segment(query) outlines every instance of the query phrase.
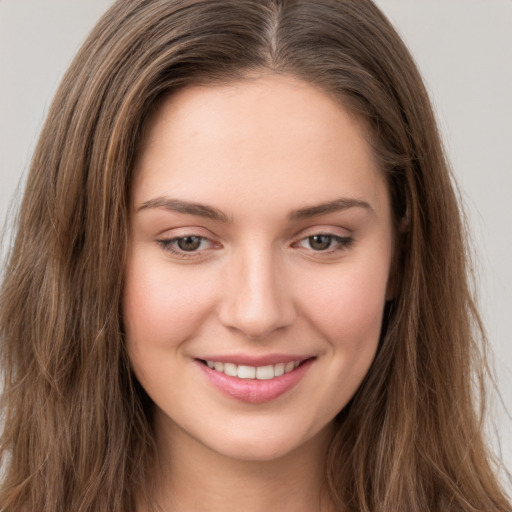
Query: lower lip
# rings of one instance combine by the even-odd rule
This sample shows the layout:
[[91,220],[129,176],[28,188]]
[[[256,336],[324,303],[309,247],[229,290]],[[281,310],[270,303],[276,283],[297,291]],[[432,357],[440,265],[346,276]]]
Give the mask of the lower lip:
[[266,380],[250,379],[243,379],[227,375],[210,368],[200,361],[197,361],[198,366],[208,379],[210,383],[222,392],[227,395],[238,400],[251,403],[264,403],[275,399],[292,389],[297,384],[298,384],[315,360],[310,358],[292,371],[281,376]]

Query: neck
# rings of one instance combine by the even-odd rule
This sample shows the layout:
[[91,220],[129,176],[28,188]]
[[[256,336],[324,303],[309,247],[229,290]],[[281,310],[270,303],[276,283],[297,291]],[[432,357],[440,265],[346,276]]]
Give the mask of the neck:
[[[278,458],[269,460],[244,460],[227,457],[214,451],[188,436],[175,424],[157,428],[157,445],[159,449],[159,459],[155,464],[153,481],[155,492],[156,509],[165,512],[238,512],[242,510],[246,512],[333,512],[325,486],[324,463],[328,446],[332,433],[329,427],[292,452]],[[147,511],[141,506],[141,512]]]

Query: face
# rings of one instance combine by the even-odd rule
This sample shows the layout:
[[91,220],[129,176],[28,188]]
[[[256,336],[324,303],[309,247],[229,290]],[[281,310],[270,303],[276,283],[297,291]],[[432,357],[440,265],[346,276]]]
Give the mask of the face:
[[298,450],[328,430],[336,414],[347,404],[366,375],[377,349],[391,265],[393,232],[389,197],[384,177],[377,167],[361,126],[338,102],[308,84],[284,76],[265,76],[224,86],[189,87],[167,99],[151,120],[136,165],[132,194],[130,240],[123,307],[128,352],[136,376],[154,402],[156,423],[160,436],[177,437],[231,458],[267,460]]

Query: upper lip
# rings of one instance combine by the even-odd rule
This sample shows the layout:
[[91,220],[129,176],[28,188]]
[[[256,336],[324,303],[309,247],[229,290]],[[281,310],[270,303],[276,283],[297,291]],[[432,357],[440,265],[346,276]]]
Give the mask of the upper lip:
[[261,366],[274,365],[280,363],[285,363],[299,361],[303,361],[311,358],[315,356],[309,355],[277,354],[269,354],[260,356],[243,354],[216,354],[198,358],[199,359],[205,361],[221,362],[226,363],[232,363],[238,365],[252,366],[257,367]]

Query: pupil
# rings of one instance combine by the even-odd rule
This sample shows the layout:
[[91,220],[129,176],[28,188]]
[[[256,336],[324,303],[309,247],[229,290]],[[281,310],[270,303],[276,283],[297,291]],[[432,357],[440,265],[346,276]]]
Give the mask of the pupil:
[[201,238],[196,236],[189,236],[181,238],[180,238],[177,243],[178,246],[181,250],[186,251],[192,251],[197,250],[200,246],[201,242]]
[[309,242],[312,249],[317,250],[323,250],[328,249],[331,243],[331,236],[329,235],[315,235],[309,237]]

